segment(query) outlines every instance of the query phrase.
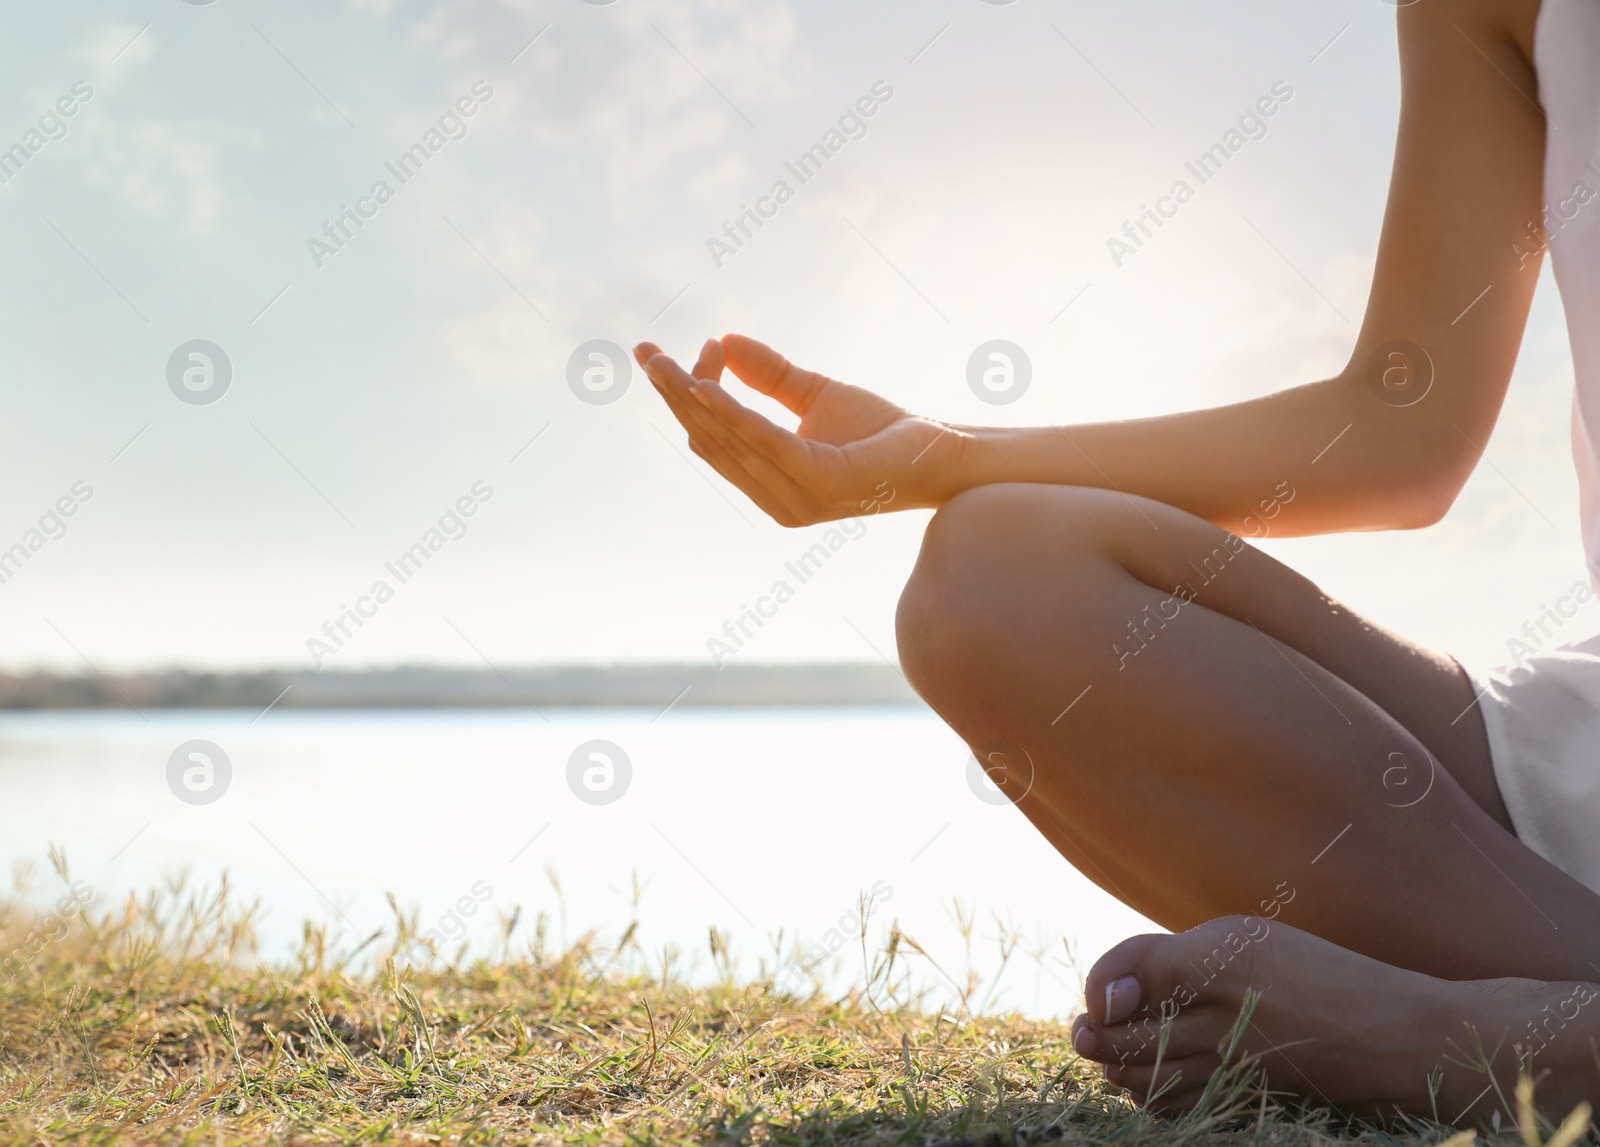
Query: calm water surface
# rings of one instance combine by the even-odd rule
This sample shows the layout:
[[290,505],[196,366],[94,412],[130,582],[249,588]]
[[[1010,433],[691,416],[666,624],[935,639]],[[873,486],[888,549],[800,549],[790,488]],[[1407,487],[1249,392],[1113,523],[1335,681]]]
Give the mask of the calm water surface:
[[[263,902],[262,939],[269,956],[290,948],[306,918],[326,922],[345,943],[393,923],[386,892],[447,935],[460,931],[449,915],[464,899],[474,905],[465,939],[486,947],[501,911],[550,912],[555,940],[595,929],[614,937],[630,920],[635,874],[645,889],[638,913],[644,945],[654,952],[671,943],[705,966],[709,925],[730,935],[744,971],[752,973],[779,933],[808,946],[823,942],[864,893],[875,895],[874,940],[895,919],[959,977],[965,958],[951,903],[977,913],[973,965],[986,972],[998,965],[996,917],[1047,951],[1042,961],[1018,955],[1004,978],[1002,1004],[1067,1014],[1079,993],[1078,973],[1064,962],[1068,940],[1082,969],[1117,939],[1154,927],[1079,876],[1007,803],[989,803],[971,787],[966,747],[929,712],[914,709],[629,711],[570,711],[272,712],[265,717],[228,711],[16,714],[0,717],[0,846],[8,863],[34,861],[39,898],[56,893],[44,851],[57,843],[102,899],[145,889],[179,871],[212,882],[225,870],[243,897]],[[210,804],[188,804],[168,785],[169,761],[177,747],[199,739],[222,747],[233,773],[224,793]],[[570,786],[615,784],[621,768],[605,746],[572,755],[593,740],[620,747],[633,775],[611,804],[587,804]],[[205,781],[203,752],[180,760],[179,785]],[[854,939],[833,974],[852,975],[861,964]]]

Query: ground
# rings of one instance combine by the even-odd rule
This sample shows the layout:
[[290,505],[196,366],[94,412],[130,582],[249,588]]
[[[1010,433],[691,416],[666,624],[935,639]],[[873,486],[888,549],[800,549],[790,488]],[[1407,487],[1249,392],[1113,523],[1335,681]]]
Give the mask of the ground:
[[[231,908],[226,886],[204,893],[180,883],[119,905],[75,908],[65,862],[54,858],[67,893],[47,920],[37,895],[0,901],[0,1144],[125,1143],[286,1144],[930,1144],[960,1141],[980,1147],[1031,1143],[1149,1145],[1187,1143],[1278,1145],[1442,1143],[1453,1130],[1422,1124],[1379,1130],[1282,1105],[1252,1089],[1248,1064],[1218,1082],[1209,1109],[1178,1122],[1137,1111],[1071,1051],[1067,1024],[974,1010],[969,976],[966,1006],[931,1008],[896,993],[894,968],[916,945],[894,934],[855,990],[842,995],[777,991],[768,980],[730,975],[692,985],[669,973],[649,973],[630,933],[608,948],[587,937],[564,949],[550,947],[542,919],[531,942],[506,943],[500,957],[459,964],[395,959],[415,933],[398,910],[396,929],[351,952],[336,952],[323,931],[308,924],[298,958],[275,965],[253,958],[252,913]],[[1535,1128],[1514,1136],[1508,1120],[1506,1142],[1540,1143]],[[712,932],[713,967],[732,964]]]

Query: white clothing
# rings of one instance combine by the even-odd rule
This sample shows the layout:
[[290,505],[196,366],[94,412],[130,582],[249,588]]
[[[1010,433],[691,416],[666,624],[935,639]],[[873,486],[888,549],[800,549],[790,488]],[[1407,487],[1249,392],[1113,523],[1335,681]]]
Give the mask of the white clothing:
[[[1575,370],[1571,442],[1579,480],[1582,535],[1593,581],[1600,586],[1600,424],[1600,0],[1543,0],[1535,29],[1535,61],[1541,103],[1549,122],[1544,171],[1544,230],[1548,232],[1549,253],[1565,310]],[[1600,640],[1599,636],[1523,658],[1517,666],[1474,676],[1497,782],[1518,838],[1537,853],[1590,888],[1600,892]],[[1537,250],[1537,238],[1522,245]]]

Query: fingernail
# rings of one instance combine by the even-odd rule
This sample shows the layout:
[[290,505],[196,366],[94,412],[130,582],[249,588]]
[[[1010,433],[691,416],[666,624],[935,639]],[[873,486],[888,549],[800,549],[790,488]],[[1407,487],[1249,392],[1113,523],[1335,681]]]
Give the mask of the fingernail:
[[1073,1045],[1076,1052],[1081,1056],[1091,1056],[1094,1052],[1097,1041],[1094,1033],[1087,1024],[1080,1024],[1073,1034]]
[[1141,992],[1138,980],[1132,976],[1122,976],[1106,986],[1105,1001],[1104,1022],[1109,1024],[1123,1020],[1132,1015],[1139,1005]]
[[711,401],[707,392],[708,387],[701,385],[697,385],[693,387],[691,392],[698,401],[709,407]]
[[708,338],[701,348],[702,355],[712,347],[718,344],[718,340],[712,338]]

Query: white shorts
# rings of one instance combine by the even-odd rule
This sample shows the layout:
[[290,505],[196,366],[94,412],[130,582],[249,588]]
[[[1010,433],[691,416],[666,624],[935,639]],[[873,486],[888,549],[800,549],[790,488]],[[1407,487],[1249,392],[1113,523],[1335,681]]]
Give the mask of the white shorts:
[[1600,893],[1600,640],[1600,635],[1532,655],[1515,667],[1503,667],[1486,674],[1469,673],[1486,727],[1494,774],[1517,836],[1528,847],[1588,887]]

